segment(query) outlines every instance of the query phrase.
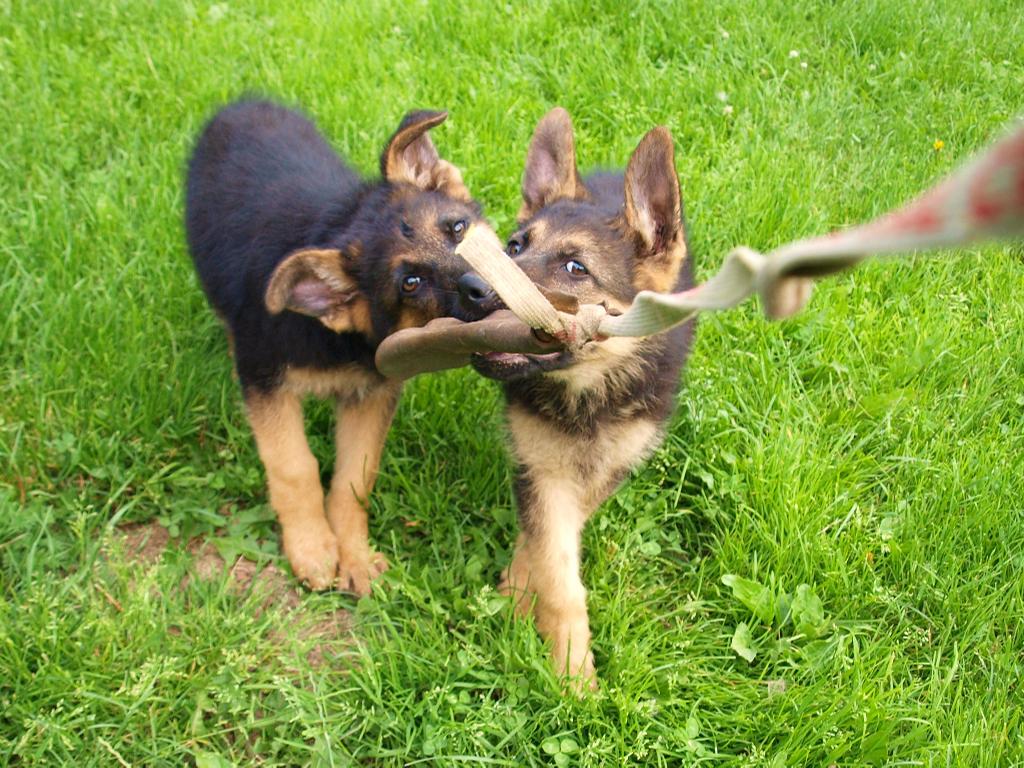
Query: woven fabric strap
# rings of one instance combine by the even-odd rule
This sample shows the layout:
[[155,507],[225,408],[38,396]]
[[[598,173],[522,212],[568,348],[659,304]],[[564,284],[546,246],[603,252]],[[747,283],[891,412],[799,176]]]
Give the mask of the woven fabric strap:
[[809,299],[814,279],[848,269],[869,256],[964,245],[986,239],[1024,236],[1024,122],[1009,134],[912,202],[867,224],[828,235],[789,243],[765,255],[746,247],[736,247],[727,256],[720,270],[710,280],[684,293],[664,294],[646,291],[639,293],[628,310],[619,316],[608,315],[601,307],[584,305],[576,315],[557,311],[505,252],[490,228],[474,227],[457,251],[495,290],[512,312],[529,326],[547,332],[569,347],[610,336],[648,336],[667,329],[703,311],[729,309],[756,293],[761,297],[763,310],[770,319],[786,318],[800,311]]

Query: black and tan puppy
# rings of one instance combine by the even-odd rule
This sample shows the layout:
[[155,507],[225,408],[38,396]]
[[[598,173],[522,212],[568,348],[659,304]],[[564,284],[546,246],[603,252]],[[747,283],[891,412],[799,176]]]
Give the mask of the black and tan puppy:
[[[692,340],[693,326],[689,323],[659,335],[641,339],[615,338],[587,345],[576,354],[565,352],[538,356],[498,353],[476,356],[473,366],[484,375],[504,382],[514,457],[518,464],[516,492],[521,530],[511,564],[504,575],[502,589],[517,596],[517,610],[527,613],[532,602],[538,630],[550,640],[556,670],[574,677],[576,685],[596,685],[584,588],[580,576],[580,536],[587,519],[637,465],[658,446],[673,408],[682,368]],[[627,308],[639,290],[669,291],[689,288],[692,282],[671,135],[666,128],[655,128],[644,137],[630,159],[625,174],[600,173],[583,180],[577,171],[571,122],[566,111],[557,108],[544,117],[536,128],[527,156],[518,231],[508,240],[508,254],[541,288],[575,297],[579,303],[602,304],[613,313]]]
[[[370,548],[366,508],[401,387],[378,374],[373,363],[377,342],[395,329],[421,325],[441,315],[477,320],[482,311],[472,302],[459,302],[459,282],[472,293],[480,284],[453,250],[471,226],[487,226],[455,167],[439,157],[426,132],[446,119],[444,112],[413,112],[406,116],[381,155],[382,180],[366,181],[344,165],[306,118],[270,102],[246,101],[227,106],[210,121],[199,138],[188,169],[186,226],[190,249],[208,299],[226,325],[249,418],[267,475],[270,502],[281,524],[284,551],[296,575],[317,590],[335,585],[364,595],[387,562]],[[308,448],[300,399],[307,394],[335,398],[337,456],[326,506],[316,460]]]

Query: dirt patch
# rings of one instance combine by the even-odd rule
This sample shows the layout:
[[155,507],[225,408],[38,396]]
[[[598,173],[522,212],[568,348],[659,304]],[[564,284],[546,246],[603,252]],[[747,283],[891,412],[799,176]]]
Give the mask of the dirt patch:
[[302,588],[285,572],[273,564],[262,565],[240,556],[229,566],[214,545],[201,539],[196,538],[189,541],[185,549],[192,557],[190,572],[182,581],[181,589],[187,588],[193,578],[203,582],[216,579],[226,572],[230,587],[236,594],[255,594],[263,598],[257,609],[260,613],[272,604],[288,610],[300,608]]
[[170,539],[168,530],[154,521],[149,523],[134,523],[125,525],[116,529],[115,536],[121,543],[125,557],[129,562],[153,565],[161,559]]
[[[347,642],[352,630],[351,613],[342,607],[327,614],[311,615],[303,609],[301,597],[303,590],[289,574],[273,564],[262,565],[240,556],[229,565],[211,542],[195,537],[185,544],[185,552],[190,556],[189,571],[176,588],[180,591],[187,590],[194,581],[205,582],[218,579],[226,574],[231,591],[241,596],[250,596],[257,617],[272,606],[288,614],[288,630],[271,629],[267,639],[282,647],[297,639],[313,645],[306,655],[307,664],[317,668],[326,662],[331,649]],[[160,562],[167,549],[181,545],[178,541],[172,540],[167,529],[155,521],[144,523],[134,523],[118,527],[114,533],[114,544],[127,564],[151,568]]]

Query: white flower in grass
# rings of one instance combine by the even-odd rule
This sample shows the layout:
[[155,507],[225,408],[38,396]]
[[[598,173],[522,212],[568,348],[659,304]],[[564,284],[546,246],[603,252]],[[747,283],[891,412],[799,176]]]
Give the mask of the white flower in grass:
[[732,115],[734,111],[734,109],[732,105],[725,105],[723,108],[723,114],[729,116],[727,115]]
[[799,58],[800,54],[799,50],[790,50],[788,54],[789,58]]
[[721,30],[721,35],[723,39],[728,40],[730,36],[729,32],[725,30]]
[[800,64],[800,65],[802,69],[806,69],[808,68],[808,64],[806,61],[802,61]]
[[717,99],[722,102],[728,102],[728,94],[723,91],[719,91],[715,94]]

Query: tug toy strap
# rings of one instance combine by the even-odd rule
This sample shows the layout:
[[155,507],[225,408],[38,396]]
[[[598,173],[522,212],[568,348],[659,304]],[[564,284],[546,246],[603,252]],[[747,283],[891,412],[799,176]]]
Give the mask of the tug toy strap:
[[[668,295],[643,290],[623,315],[609,315],[601,306],[583,305],[575,315],[555,309],[504,251],[495,234],[487,227],[474,226],[456,251],[488,282],[527,329],[538,329],[570,348],[611,336],[646,336],[661,332],[704,311],[729,309],[756,293],[761,297],[763,312],[773,320],[792,316],[806,306],[815,279],[849,269],[870,256],[965,245],[979,240],[1024,237],[1024,123],[906,206],[858,227],[783,245],[766,255],[742,246],[732,249],[716,275],[693,289]],[[492,326],[490,318],[465,325],[452,320],[434,321],[423,328],[403,330],[385,340],[377,352],[377,365],[383,374],[404,377],[423,371],[466,364],[470,353],[491,351],[524,352],[551,351],[552,347],[514,325],[506,315]],[[398,353],[411,359],[399,362]]]
[[538,353],[546,353],[559,350],[564,346],[556,341],[541,341],[530,327],[508,310],[498,310],[483,320],[475,322],[463,322],[450,317],[437,319],[420,328],[405,329],[387,337],[378,349],[375,360],[379,371],[390,378],[405,379],[417,374],[460,367],[468,364],[471,353],[484,351]]

